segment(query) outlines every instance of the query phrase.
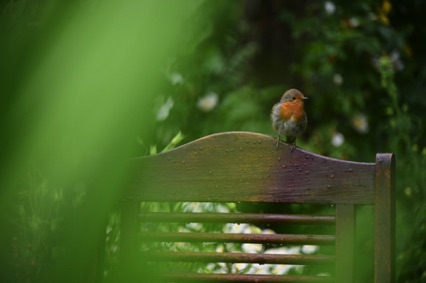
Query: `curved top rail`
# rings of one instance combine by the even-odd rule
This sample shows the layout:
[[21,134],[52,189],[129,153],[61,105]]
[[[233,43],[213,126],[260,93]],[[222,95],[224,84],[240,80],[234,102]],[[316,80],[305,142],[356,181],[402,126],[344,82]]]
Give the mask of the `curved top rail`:
[[288,144],[280,143],[277,149],[275,139],[266,135],[248,132],[224,132],[204,137],[158,155],[136,158],[132,162],[135,174],[131,186],[130,196],[141,200],[164,201],[206,201],[229,202],[239,201],[258,202],[321,203],[349,203],[372,204],[374,197],[374,177],[375,163],[367,163],[347,161],[322,156],[296,147],[292,149]]

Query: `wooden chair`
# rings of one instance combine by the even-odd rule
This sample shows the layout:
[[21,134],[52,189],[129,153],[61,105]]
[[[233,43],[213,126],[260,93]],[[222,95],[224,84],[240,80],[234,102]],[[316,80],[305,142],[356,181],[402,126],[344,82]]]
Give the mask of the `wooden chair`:
[[[153,282],[146,279],[155,272],[148,263],[152,261],[191,262],[256,263],[264,264],[332,265],[334,271],[328,272],[332,276],[299,275],[219,274],[178,272],[162,273],[160,277],[167,282],[340,282],[348,283],[354,282],[354,246],[356,228],[355,224],[356,206],[374,206],[374,230],[369,231],[374,242],[374,283],[394,282],[394,235],[395,207],[394,190],[395,162],[393,154],[377,154],[375,163],[352,162],[325,157],[280,142],[278,149],[272,136],[246,132],[227,132],[208,136],[161,154],[133,159],[131,164],[133,173],[122,209],[121,258],[122,282]],[[299,204],[322,205],[335,212],[331,215],[316,215],[277,213],[239,213],[139,212],[142,202],[187,202],[252,203],[257,204],[270,203],[283,205]],[[137,257],[141,244],[141,238],[146,241],[171,242],[219,242],[260,243],[266,245],[322,245],[334,247],[334,254],[295,254],[234,253],[195,251],[178,252],[168,251],[150,251],[141,257]],[[332,234],[243,234],[156,232],[148,230],[142,233],[140,220],[146,223],[165,222],[194,223],[245,223],[283,225],[302,225],[312,227],[327,226],[332,228]],[[138,277],[134,270],[142,272],[142,278]]]

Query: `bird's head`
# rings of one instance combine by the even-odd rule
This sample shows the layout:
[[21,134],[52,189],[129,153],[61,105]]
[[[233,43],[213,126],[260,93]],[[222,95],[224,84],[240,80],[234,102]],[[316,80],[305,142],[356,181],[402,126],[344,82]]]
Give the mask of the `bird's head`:
[[309,99],[303,95],[303,93],[296,89],[288,89],[283,95],[280,101],[282,103],[287,103],[302,102],[302,104],[304,100]]

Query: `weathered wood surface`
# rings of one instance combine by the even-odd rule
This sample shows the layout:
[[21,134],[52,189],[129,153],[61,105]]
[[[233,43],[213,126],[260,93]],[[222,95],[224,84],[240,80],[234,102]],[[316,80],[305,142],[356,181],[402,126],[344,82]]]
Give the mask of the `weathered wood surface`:
[[395,282],[395,197],[395,158],[393,154],[377,154],[376,158],[375,195],[375,270],[375,282]]
[[335,215],[313,215],[291,214],[274,214],[264,213],[260,214],[256,213],[196,213],[189,212],[183,213],[172,212],[174,213],[164,212],[146,212],[139,215],[139,219],[144,222],[163,222],[186,223],[237,223],[266,224],[294,224],[317,225],[335,225]]
[[322,265],[334,263],[336,257],[329,255],[318,255],[284,254],[270,254],[248,253],[242,253],[236,252],[230,253],[206,252],[187,252],[181,251],[177,252],[163,251],[159,251],[155,252],[147,252],[147,258],[154,261],[165,261],[188,262],[214,262],[237,263],[248,263],[271,264],[285,264],[298,265],[311,264]]
[[374,204],[374,178],[375,164],[339,160],[318,155],[296,147],[292,148],[284,143],[280,143],[277,149],[275,139],[269,136],[247,132],[227,132],[208,136],[189,143],[170,151],[158,155],[138,158],[133,160],[134,177],[128,197],[148,201],[173,201],[256,202],[310,203],[333,204],[337,203],[348,204]]
[[257,234],[245,233],[241,234],[233,233],[203,233],[199,232],[195,233],[169,232],[145,232],[141,234],[142,241],[169,242],[203,242],[250,243],[275,244],[279,245],[288,244],[297,245],[295,244],[322,245],[335,245],[335,235],[294,234]]

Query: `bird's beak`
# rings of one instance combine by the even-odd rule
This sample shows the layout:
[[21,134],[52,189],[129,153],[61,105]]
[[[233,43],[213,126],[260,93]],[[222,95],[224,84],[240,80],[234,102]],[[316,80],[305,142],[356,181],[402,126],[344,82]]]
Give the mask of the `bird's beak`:
[[306,96],[302,97],[303,100],[307,100],[308,98],[309,97],[304,97]]

